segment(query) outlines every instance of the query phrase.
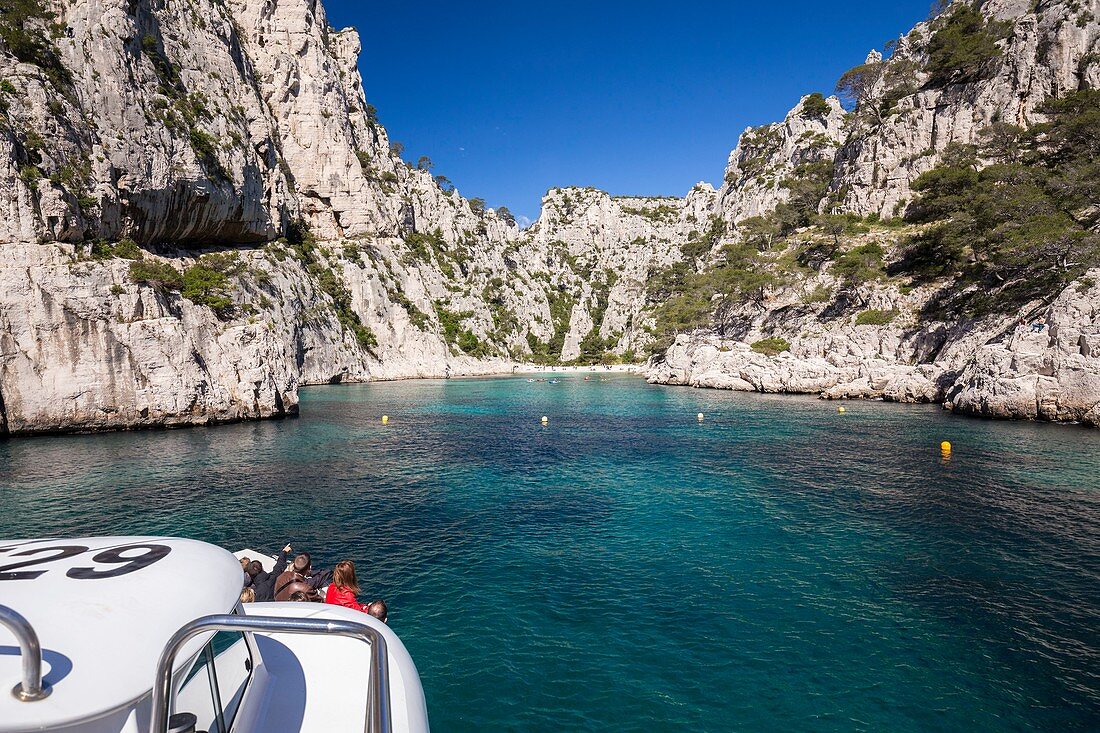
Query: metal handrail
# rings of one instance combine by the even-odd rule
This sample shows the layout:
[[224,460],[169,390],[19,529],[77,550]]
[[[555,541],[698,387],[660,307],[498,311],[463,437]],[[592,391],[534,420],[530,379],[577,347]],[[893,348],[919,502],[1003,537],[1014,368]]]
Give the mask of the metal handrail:
[[172,672],[175,659],[183,645],[196,635],[211,631],[264,632],[298,634],[332,634],[360,639],[370,644],[372,652],[365,733],[392,733],[387,643],[381,632],[365,624],[344,620],[271,617],[250,617],[235,615],[212,615],[199,618],[186,624],[171,637],[161,654],[157,667],[153,694],[150,733],[166,733],[172,705]]
[[26,618],[11,608],[0,605],[0,624],[10,630],[16,638],[20,648],[22,664],[22,682],[13,687],[12,694],[19,700],[25,702],[40,700],[48,696],[52,690],[44,681],[42,674],[42,656],[41,647],[37,634]]

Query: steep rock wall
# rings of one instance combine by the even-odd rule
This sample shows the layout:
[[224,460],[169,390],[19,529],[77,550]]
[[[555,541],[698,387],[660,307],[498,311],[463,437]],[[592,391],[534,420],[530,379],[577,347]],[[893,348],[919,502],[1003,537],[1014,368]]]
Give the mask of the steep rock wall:
[[[0,429],[0,433],[168,425],[293,414],[300,384],[509,371],[517,360],[587,358],[636,353],[653,341],[649,279],[679,262],[702,270],[721,259],[723,245],[740,241],[738,224],[788,201],[786,179],[808,163],[833,165],[825,210],[891,216],[910,199],[909,185],[952,142],[973,142],[980,127],[995,119],[1034,123],[1038,105],[1051,94],[1097,84],[1097,23],[1069,2],[990,1],[983,11],[1014,22],[1002,55],[986,77],[964,84],[918,88],[875,125],[844,112],[835,98],[804,97],[782,122],[745,132],[731,156],[720,191],[701,183],[682,198],[617,197],[591,189],[551,189],[539,220],[525,232],[399,159],[366,99],[356,60],[362,46],[354,29],[333,30],[316,0],[193,0],[186,5],[139,0],[55,0],[50,5],[63,32],[53,39],[61,66],[24,63],[0,48]],[[1007,322],[936,324],[916,315],[933,292],[872,287],[852,292],[824,268],[794,288],[740,304],[718,331],[681,336],[651,371],[653,381],[911,400],[945,400],[961,412],[1093,422],[1095,293],[1084,282],[1052,306],[1050,343],[1023,334],[1006,342]],[[172,288],[134,281],[127,261],[91,246],[95,239],[133,239],[146,250],[145,261],[190,268],[208,251],[236,250],[243,264],[227,289],[234,306],[219,313]],[[900,40],[888,64],[923,63],[930,28],[924,23]],[[855,325],[857,307],[908,313],[887,327]],[[748,347],[755,339],[778,334],[792,341],[786,356],[766,357]],[[47,18],[30,18],[25,27],[47,38]],[[281,241],[300,231],[299,220],[309,225],[307,244]]]
[[[818,273],[796,277],[801,286],[778,288],[761,303],[744,303],[719,318],[715,328],[681,336],[650,364],[649,377],[652,382],[747,390],[805,392],[836,398],[853,397],[942,402],[951,410],[984,416],[1096,423],[1096,407],[1100,402],[1100,362],[1093,344],[1100,298],[1095,289],[1095,270],[1047,300],[1022,305],[1018,314],[949,323],[935,322],[925,307],[933,297],[962,286],[947,280],[912,291],[907,284],[868,285],[855,289],[830,276],[828,264],[814,263]],[[1088,3],[992,0],[978,4],[986,18],[1007,22],[999,53],[972,78],[951,84],[932,80],[927,70],[929,41],[942,21],[921,23],[898,40],[887,62],[875,51],[866,60],[885,72],[883,79],[908,77],[911,89],[900,94],[885,81],[878,83],[864,109],[845,116],[834,98],[809,115],[805,96],[783,122],[746,131],[732,155],[717,205],[722,218],[734,224],[773,211],[790,196],[782,181],[803,162],[832,161],[832,172],[820,212],[897,217],[914,198],[910,186],[919,175],[937,166],[951,143],[979,144],[981,130],[998,121],[1025,127],[1044,121],[1040,107],[1048,98],[1100,85],[1100,13]],[[787,341],[790,348],[770,357],[749,346],[768,337]],[[1051,329],[1036,333],[1013,328],[1020,314],[1030,321],[1044,314]],[[897,314],[887,325],[857,325],[858,314],[869,311]],[[728,238],[735,243],[742,232],[735,228]]]
[[718,207],[724,218],[731,223],[770,212],[790,197],[782,182],[800,165],[822,161],[832,161],[847,135],[846,113],[835,96],[824,100],[827,112],[806,107],[810,96],[802,98],[782,122],[748,129],[741,135],[737,146],[730,155],[718,199]]
[[[223,327],[209,310],[177,296],[130,284],[121,261],[107,266],[79,261],[67,245],[10,244],[0,248],[4,285],[0,290],[0,378],[9,432],[40,432],[56,430],[133,427],[226,421],[293,414],[297,411],[295,362],[297,348],[296,319],[276,319]],[[319,331],[311,336],[328,348],[340,348],[339,332],[323,322],[304,326]],[[280,276],[301,284],[301,272],[284,272]]]
[[[1081,88],[1096,88],[1100,83],[1100,21],[1094,4],[1074,2],[1031,2],[1027,0],[992,0],[983,4],[983,11],[988,17],[1010,21],[1012,29],[984,79],[929,87],[927,73],[917,71],[914,84],[919,91],[898,100],[894,113],[866,128],[853,124],[848,131],[848,140],[837,156],[833,189],[843,209],[861,214],[877,213],[884,217],[897,216],[912,199],[910,184],[922,173],[934,167],[950,143],[977,144],[980,131],[998,120],[1027,127],[1043,119],[1037,108],[1048,99]],[[934,29],[924,22],[902,37],[888,64],[912,63],[922,69],[927,59],[927,45]]]
[[1048,327],[1038,333],[1026,328],[1015,329],[1010,336],[981,345],[965,364],[948,393],[948,405],[956,411],[984,416],[1078,422],[1095,426],[1100,424],[1100,270],[1093,270],[1085,278],[1063,291],[1044,314]]
[[0,75],[15,87],[0,142],[3,188],[0,195],[0,241],[81,241],[88,238],[129,236],[141,242],[190,242],[253,243],[273,238],[295,207],[278,164],[278,146],[266,107],[257,94],[254,75],[241,51],[231,18],[219,3],[196,2],[193,12],[169,12],[150,3],[108,2],[57,3],[56,20],[66,31],[54,42],[71,82],[58,83],[48,70],[0,54]]
[[564,360],[575,359],[581,352],[581,341],[590,333],[610,342],[613,350],[619,353],[642,348],[650,338],[645,329],[647,317],[646,282],[655,270],[684,259],[682,245],[708,227],[717,192],[707,184],[698,184],[683,198],[615,197],[599,190],[579,188],[552,189],[543,200],[542,214],[520,240],[525,258],[548,263],[551,281],[567,288],[576,301],[570,317],[560,357]]
[[[400,160],[366,100],[356,61],[361,47],[356,31],[330,29],[321,3],[299,0],[172,3],[64,0],[50,4],[63,33],[54,40],[61,63],[57,68],[22,62],[0,49],[0,76],[6,83],[0,134],[0,233],[3,342],[0,388],[5,429],[14,432],[152,426],[273,416],[293,412],[299,384],[503,372],[541,343],[548,359],[572,358],[587,335],[599,335],[599,348],[627,350],[640,338],[631,321],[645,305],[641,283],[651,262],[677,256],[671,230],[660,235],[641,218],[627,228],[655,240],[630,256],[615,249],[627,230],[561,247],[544,226],[526,234]],[[96,241],[134,240],[146,250],[145,261],[187,270],[205,253],[233,248],[246,264],[228,287],[234,306],[217,313],[173,288],[133,280],[130,261],[110,256]],[[309,225],[308,246],[280,243],[297,220]],[[359,344],[349,318],[368,328],[372,344]],[[31,18],[27,27],[46,39],[48,18]]]

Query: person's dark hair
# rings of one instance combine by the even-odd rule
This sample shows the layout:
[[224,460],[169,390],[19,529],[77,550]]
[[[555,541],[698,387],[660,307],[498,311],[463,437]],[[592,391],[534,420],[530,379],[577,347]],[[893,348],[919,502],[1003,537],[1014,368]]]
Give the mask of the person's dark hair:
[[300,574],[305,574],[310,569],[311,563],[311,557],[309,553],[301,553],[294,558],[293,565],[293,569]]
[[367,613],[372,616],[386,622],[388,618],[388,606],[384,600],[379,599],[371,602],[367,608]]
[[347,559],[336,564],[333,573],[333,584],[340,588],[345,588],[356,594],[360,593],[360,588],[356,578],[354,563]]
[[263,570],[262,565],[258,560],[253,560],[249,565],[246,571],[248,575],[254,577],[259,574]]
[[303,591],[299,590],[292,593],[289,598],[290,601],[305,602],[311,601],[311,599],[307,593]]

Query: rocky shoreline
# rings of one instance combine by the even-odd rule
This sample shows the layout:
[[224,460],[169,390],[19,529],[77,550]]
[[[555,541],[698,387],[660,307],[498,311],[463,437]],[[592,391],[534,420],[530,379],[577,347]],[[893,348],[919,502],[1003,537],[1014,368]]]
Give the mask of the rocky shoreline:
[[[913,403],[938,403],[957,413],[990,418],[1038,420],[1100,426],[1100,270],[1095,270],[1063,291],[1050,306],[1038,312],[1046,326],[1039,332],[1013,318],[990,319],[957,333],[942,334],[942,323],[907,331],[904,325],[855,325],[849,320],[831,324],[812,334],[804,319],[790,323],[803,331],[775,331],[790,337],[790,348],[772,356],[754,351],[749,342],[760,332],[752,332],[746,339],[726,339],[713,333],[682,335],[646,372],[649,383],[773,393],[817,394],[826,399],[874,399]],[[934,336],[943,341],[932,358],[920,358]],[[756,321],[769,321],[767,314]]]

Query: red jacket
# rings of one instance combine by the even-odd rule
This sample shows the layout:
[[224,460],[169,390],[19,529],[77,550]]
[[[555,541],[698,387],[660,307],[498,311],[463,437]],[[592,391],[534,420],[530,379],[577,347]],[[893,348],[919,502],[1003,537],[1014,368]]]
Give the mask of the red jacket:
[[339,587],[334,583],[329,585],[326,594],[325,603],[342,606],[365,612],[364,606],[358,603],[355,594],[349,589],[345,587]]

